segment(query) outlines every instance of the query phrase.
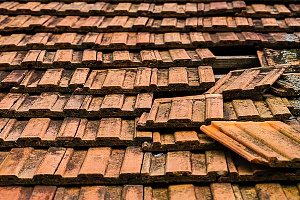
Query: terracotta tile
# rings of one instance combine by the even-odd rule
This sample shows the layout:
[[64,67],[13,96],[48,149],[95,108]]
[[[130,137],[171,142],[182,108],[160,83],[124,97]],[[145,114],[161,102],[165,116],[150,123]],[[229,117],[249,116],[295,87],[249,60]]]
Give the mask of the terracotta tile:
[[113,54],[113,62],[116,63],[123,63],[121,64],[126,63],[131,61],[131,60],[130,56],[129,51],[114,51]]
[[42,138],[45,133],[46,132],[48,128],[50,123],[50,119],[48,118],[33,118],[29,120],[25,128],[21,134],[20,138]]
[[51,147],[53,148],[49,148],[49,149],[43,160],[40,164],[38,168],[35,172],[35,176],[39,176],[52,175],[54,174],[58,166],[61,161],[66,150],[65,148],[61,148]]
[[55,55],[54,59],[54,63],[57,63],[58,65],[69,64],[70,64],[70,63],[72,59],[73,50],[58,50]]
[[268,13],[269,11],[266,6],[265,4],[253,4],[251,5],[255,12],[260,13]]
[[269,183],[271,184],[258,184],[255,186],[258,191],[259,189],[260,193],[258,193],[258,195],[259,198],[263,198],[267,197],[272,199],[272,198],[276,199],[280,198],[281,199],[287,199],[282,189],[279,184],[273,183],[275,184]]
[[152,105],[153,98],[153,94],[151,93],[139,93],[137,96],[135,105],[135,109],[150,109]]
[[30,196],[32,191],[32,188],[26,188],[19,186],[8,186],[6,187],[1,187],[0,191],[2,195],[0,198],[2,200],[6,199],[7,198],[14,200],[21,199],[27,196],[27,195]]
[[207,169],[207,173],[215,174],[215,173],[219,175],[225,175],[228,173],[227,164],[224,152],[220,151],[206,151],[205,153],[206,157]]
[[[4,50],[0,55],[0,64],[4,72],[0,72],[2,86],[6,84],[7,90],[15,93],[0,94],[0,109],[3,116],[12,118],[0,120],[0,131],[1,144],[5,148],[20,146],[34,146],[38,148],[25,148],[13,149],[9,152],[0,152],[0,170],[4,184],[32,185],[28,187],[13,188],[17,198],[87,199],[91,198],[156,199],[177,199],[184,196],[190,199],[212,198],[217,199],[275,198],[292,199],[297,193],[298,187],[276,184],[267,187],[263,182],[256,185],[251,181],[297,180],[298,145],[299,139],[296,128],[278,121],[267,121],[275,118],[284,120],[296,113],[293,101],[270,95],[264,95],[279,78],[285,69],[273,68],[269,70],[262,68],[232,71],[213,87],[215,79],[212,67],[194,67],[201,65],[212,65],[218,75],[217,64],[223,62],[227,65],[232,62],[232,55],[227,64],[226,56],[215,56],[208,48],[251,46],[298,45],[297,5],[281,4],[246,4],[242,1],[222,2],[202,2],[192,3],[168,2],[119,2],[53,2],[1,3],[0,29],[8,36],[0,36],[0,43]],[[202,126],[202,130],[219,142],[241,155],[245,160],[232,153],[214,149],[212,142],[194,129],[213,120],[224,120],[229,122],[212,122],[210,126]],[[32,187],[37,184],[55,184],[65,186],[59,188],[44,186]],[[249,120],[254,118],[265,122],[235,122],[229,120]],[[266,63],[273,65],[283,61],[266,58]],[[211,182],[198,185],[177,185],[183,183]],[[169,98],[157,98],[164,95],[180,96]],[[189,90],[194,96],[181,96]],[[104,68],[88,71],[93,67],[99,66]],[[244,181],[252,182],[246,185],[237,183]],[[234,100],[223,102],[223,94],[225,101],[228,97]],[[21,32],[36,31],[30,35]],[[81,184],[95,186],[82,188]],[[105,184],[117,184],[120,186],[106,186]],[[245,63],[237,62],[242,69]],[[47,146],[62,146],[50,148],[47,152]],[[254,101],[255,95],[262,98]],[[282,167],[291,167],[288,172]],[[150,187],[154,183],[163,185]],[[208,93],[201,93],[211,87]]]
[[178,67],[174,68],[170,68],[169,71],[169,85],[179,84],[186,85],[188,84],[188,78],[187,74],[188,76],[186,69],[182,67]]
[[[125,176],[132,176],[132,175],[140,173],[142,163],[143,159],[143,154],[140,148],[136,147],[128,147],[126,150],[124,159],[122,165],[120,173],[120,175]],[[135,160],[135,163],[132,163],[132,160]]]
[[211,185],[211,189],[213,196],[214,199],[225,199],[223,198],[230,200],[234,200],[236,199],[232,188],[231,184],[227,183],[222,184],[216,183],[212,183]]
[[212,17],[211,22],[213,27],[227,27],[226,17]]
[[78,118],[65,118],[60,128],[56,137],[58,138],[56,139],[67,140],[72,140],[75,136],[77,130],[80,123],[80,119]]
[[16,119],[9,119],[6,121],[5,119],[5,125],[2,125],[6,127],[2,127],[0,138],[1,138],[1,142],[2,140],[3,142],[10,133],[11,132],[13,131],[13,128],[17,121]]
[[110,88],[115,88],[117,89],[122,88],[125,77],[126,70],[109,70],[106,77],[104,82],[103,85],[104,89],[105,87]]
[[178,131],[174,133],[175,140],[177,144],[183,143],[189,141],[198,141],[198,137],[196,132],[194,131]]
[[275,18],[262,18],[261,20],[264,27],[278,27],[278,24]]
[[142,163],[147,165],[143,165],[143,170],[145,166],[149,167],[149,170],[147,170],[150,176],[161,176],[165,175],[166,171],[165,167],[166,161],[166,154],[160,153],[162,154],[152,155],[151,155],[145,158],[150,158],[150,166],[146,160],[145,159],[145,163]]
[[51,69],[47,70],[39,82],[38,85],[41,86],[45,87],[46,86],[54,86],[58,85],[61,79],[63,71],[63,69]]
[[218,95],[207,95],[205,96],[206,100],[206,109],[205,114],[206,112],[206,118],[207,120],[222,119],[223,117],[223,103],[222,96]]
[[[172,3],[156,4],[143,3],[136,4],[126,3],[109,3],[101,2],[88,4],[80,2],[70,4],[69,2],[64,3],[62,2],[54,2],[42,4],[38,2],[29,2],[26,4],[21,4],[15,3],[15,5],[10,5],[6,6],[4,5],[2,9],[4,13],[18,12],[22,12],[24,14],[31,14],[58,13],[62,15],[67,15],[74,14],[85,15],[88,13],[98,14],[113,15],[124,14],[132,16],[136,16],[138,14],[154,16],[156,14],[160,16],[166,16],[170,15],[174,16],[182,16],[185,12],[189,13],[196,14],[197,8],[197,4],[190,5],[189,3],[183,4]],[[201,3],[198,7],[199,12],[202,14],[221,13],[221,11],[226,12],[232,12],[233,10],[232,6],[228,6],[226,2],[205,2],[205,4]],[[243,1],[233,1],[235,10],[238,11],[241,9],[247,7]]]
[[56,187],[54,186],[35,186],[32,192],[30,199],[34,200],[43,199],[50,199],[54,198],[55,193],[56,191]]
[[22,62],[22,65],[29,65],[34,64],[37,60],[37,59],[41,52],[41,50],[29,50],[24,58]]
[[[61,160],[61,161],[58,166],[57,169],[56,169],[54,174],[62,177],[64,175],[67,170],[67,166],[68,166],[71,159],[74,153],[74,149],[70,148],[67,148]],[[72,169],[71,167],[70,169]]]
[[215,58],[214,54],[208,49],[196,49],[196,53],[199,55],[200,59],[204,61],[205,62],[210,60],[214,60]]
[[58,97],[59,97],[58,94],[54,93],[44,93],[42,94],[36,98],[36,99],[32,104],[32,106],[29,106],[29,111],[44,111],[49,112],[52,107],[54,106],[57,101]]
[[202,126],[201,130],[207,134],[242,156],[249,161],[254,163],[258,163],[274,167],[275,166],[287,167],[293,165],[295,168],[294,160],[297,156],[297,151],[290,151],[287,149],[283,149],[278,146],[280,143],[284,142],[286,146],[293,147],[299,141],[295,134],[297,131],[282,122],[270,122],[213,122],[211,126]]
[[27,159],[24,163],[18,174],[18,178],[30,180],[34,178],[35,172],[44,158],[47,152],[47,150],[39,149],[34,149],[31,153]]
[[21,94],[10,94],[8,95],[7,95],[3,98],[2,99],[0,102],[0,107],[1,109],[5,109],[6,110],[11,108],[14,104],[21,96]]
[[134,84],[137,87],[145,87],[150,86],[151,81],[152,77],[152,71],[154,71],[148,68],[138,68],[138,70],[137,70],[135,79]]
[[172,101],[171,106],[169,117],[169,120],[170,122],[174,120],[176,121],[180,120],[181,121],[186,121],[187,119],[188,123],[190,121],[192,117],[193,102],[192,100],[188,100],[182,99],[184,100],[176,100]]
[[121,109],[122,106],[124,101],[124,95],[120,94],[114,94],[110,95],[106,95],[101,106],[102,109],[106,109],[110,108],[118,110]]
[[122,194],[122,198],[125,200],[141,200],[145,199],[142,197],[144,196],[143,191],[143,186],[141,185],[126,185],[123,190]]
[[168,190],[169,192],[169,199],[172,200],[178,200],[183,198],[187,198],[192,200],[196,200],[196,196],[194,186],[192,185],[172,185],[174,186],[169,186]]
[[106,187],[104,186],[83,186],[85,187],[81,187],[79,198],[80,200],[95,199],[104,199],[106,194]]
[[259,117],[259,115],[258,111],[255,106],[253,101],[249,99],[247,100],[233,100],[232,103],[234,109],[239,120],[240,119],[249,119],[253,118],[254,119]]
[[64,110],[78,110],[82,104],[84,100],[85,96],[83,95],[72,95],[68,100],[65,106],[64,105]]
[[[65,178],[76,178],[78,175],[80,171],[84,161],[87,154],[87,153],[88,152],[79,150],[80,151],[75,151],[70,155],[72,156],[68,159],[68,163],[67,164],[63,166],[62,171],[64,173],[60,174]],[[60,169],[60,166],[59,166],[57,170],[58,170]],[[55,174],[57,174],[57,171],[56,172]]]
[[191,156],[190,152],[184,151],[180,151],[176,152],[169,152],[167,153],[166,164],[166,174],[178,175],[191,174],[191,162],[190,160]]
[[109,23],[109,27],[123,27],[127,21],[128,19],[128,17],[126,16],[114,16],[116,17],[112,18],[111,22]]
[[291,12],[285,5],[281,4],[275,4],[274,7],[278,12],[280,14],[290,14]]
[[284,191],[285,195],[287,198],[288,199],[295,199],[298,195],[299,197],[299,191],[297,187],[295,186],[282,186],[282,188]]
[[283,118],[291,116],[291,114],[289,110],[285,105],[282,99],[278,97],[267,97],[266,100],[266,102],[269,107],[271,111],[274,116],[279,118]]
[[170,50],[169,51],[170,55],[172,59],[174,62],[178,62],[186,60],[190,60],[190,57],[189,56],[184,49],[172,49]]
[[[200,182],[209,180],[214,181],[218,176],[224,180],[240,181],[242,180],[257,181],[278,180],[279,177],[282,180],[295,180],[295,176],[296,170],[290,170],[288,174],[282,170],[276,170],[265,167],[253,165],[243,160],[239,157],[235,156],[231,158],[229,154],[224,157],[224,152],[220,151],[207,151],[204,153],[191,153],[190,161],[186,160],[181,167],[190,163],[192,172],[183,176],[176,176],[176,180],[180,182],[184,180],[193,183],[200,180]],[[37,170],[35,170],[41,166],[45,159],[46,150],[35,149],[30,155],[30,156],[25,162],[19,173],[19,179],[14,179],[14,181],[22,181],[21,178],[25,178],[32,183],[36,184],[39,181],[47,181],[48,184],[52,184],[51,179],[55,178],[55,185],[59,180],[61,184],[69,184],[76,180],[80,184],[93,184],[98,183],[97,180],[91,177],[99,176],[98,171],[96,174],[84,175],[86,174],[77,175],[79,168],[83,166],[82,163],[86,151],[69,149],[65,152],[59,164],[56,168],[55,173],[51,175],[50,171],[39,175],[32,179]],[[105,174],[101,182],[108,183],[114,178],[114,182],[119,184],[129,180],[136,184],[151,183],[165,183],[165,181],[174,181],[175,177],[166,175],[165,174],[167,158],[166,159],[167,154],[159,153],[146,153],[141,157],[142,163],[138,164],[134,162],[137,166],[135,167],[141,166],[140,171],[136,173],[127,174],[127,176],[122,175],[121,179],[118,178],[120,173],[121,165],[125,166],[123,160],[125,149],[112,149],[112,153],[109,159]],[[57,179],[57,178],[63,175],[62,179]],[[12,180],[6,180],[12,184]],[[276,172],[277,177],[273,177]],[[177,152],[185,152],[183,151],[174,151]],[[99,150],[100,148],[94,148]]]
[[105,177],[109,177],[115,178],[119,177],[120,173],[121,166],[125,155],[125,150],[121,149],[113,149],[111,153],[111,155],[109,159],[105,174]]
[[6,66],[10,65],[13,61],[14,57],[15,58],[17,54],[17,52],[2,52],[0,55],[0,63],[5,66]]
[[[118,67],[123,68],[128,68],[128,65],[143,67],[146,65],[149,66],[162,68],[184,66],[194,67],[196,65],[202,65],[204,64],[224,68],[224,65],[220,66],[220,59],[224,57],[215,56],[207,49],[193,49],[189,50],[179,49],[172,49],[168,51],[158,51],[158,50],[146,52],[145,50],[139,51],[115,51],[103,54],[104,52],[92,50],[92,58],[86,57],[88,50],[83,51],[79,50],[61,49],[59,51],[47,50],[41,51],[36,61],[22,64],[28,52],[26,51],[21,51],[9,52],[11,53],[15,53],[10,61],[6,62],[5,57],[0,56],[0,60],[1,69],[21,69],[18,67],[25,68],[29,65],[33,68],[50,68],[54,64],[56,68],[66,66],[73,69],[82,67],[81,63],[84,59],[84,66],[93,67],[97,64],[100,64],[105,66],[114,68]],[[217,46],[229,46],[233,43],[237,45],[245,44],[244,34],[229,32],[225,33],[211,34]],[[258,34],[260,37],[259,42],[274,44],[274,38],[283,44],[288,45],[299,43],[296,34],[297,33],[292,34],[284,33],[276,33],[264,34],[264,38],[261,38],[262,34],[260,33],[255,33],[256,37]],[[228,62],[228,66],[233,67],[233,63]],[[211,39],[205,42],[206,44],[210,43]],[[235,57],[229,56],[229,61]],[[289,40],[285,40],[284,38],[289,38]],[[97,54],[97,58],[95,57],[95,53]],[[206,35],[209,33],[202,33]],[[194,48],[193,44],[190,45]],[[68,54],[65,56],[62,54]],[[3,57],[3,63],[1,63]],[[253,40],[258,40],[254,38]]]
[[110,140],[119,140],[121,135],[122,121],[122,119],[118,118],[107,118],[101,120],[97,135],[97,138],[107,138]]
[[26,160],[29,156],[33,149],[34,148],[13,148],[7,156],[3,161],[0,166],[0,174],[3,176],[7,176],[16,177],[24,164]]
[[6,86],[15,86],[19,84],[28,72],[27,70],[15,70],[13,71],[1,81],[1,85]]
[[213,71],[211,66],[202,66],[198,67],[199,80],[200,84],[205,85],[207,85],[211,86],[211,84],[215,82],[215,79]]
[[77,68],[74,72],[70,81],[70,86],[74,87],[83,86],[86,81],[87,78],[89,73],[89,69],[87,68]]
[[[87,153],[86,157],[80,169],[80,170],[79,174],[83,176],[94,175],[99,175],[104,176],[105,172],[107,168],[108,163],[111,153],[111,149],[109,148],[104,148],[90,148]],[[101,163],[100,165],[98,164]]]

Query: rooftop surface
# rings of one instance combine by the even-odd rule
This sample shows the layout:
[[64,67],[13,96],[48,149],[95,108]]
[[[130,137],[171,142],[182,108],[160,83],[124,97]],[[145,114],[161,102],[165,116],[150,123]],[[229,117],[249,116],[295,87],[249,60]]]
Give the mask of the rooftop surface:
[[300,2],[296,0],[169,0],[22,0],[8,1],[0,0],[0,200],[213,200],[300,200]]

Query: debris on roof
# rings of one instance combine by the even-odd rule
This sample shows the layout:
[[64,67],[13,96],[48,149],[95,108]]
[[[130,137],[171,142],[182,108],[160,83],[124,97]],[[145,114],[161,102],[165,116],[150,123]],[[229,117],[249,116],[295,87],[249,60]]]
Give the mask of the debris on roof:
[[281,75],[281,76],[275,83],[272,87],[272,91],[277,95],[287,97],[291,97],[300,96],[300,73],[288,73]]
[[274,167],[295,167],[299,168],[300,154],[300,132],[299,132],[281,121],[250,122],[238,122],[214,121],[208,126],[201,126],[201,130],[206,134],[223,144],[230,149],[242,156],[249,161],[255,163],[267,165]]
[[284,72],[285,68],[283,67],[274,68],[273,66],[268,68],[254,68],[242,70],[236,70],[232,71],[217,81],[215,85],[208,90],[207,93],[215,94],[223,94],[223,98],[247,98],[255,96],[259,96],[263,94],[265,90],[269,89],[273,84],[280,76]]

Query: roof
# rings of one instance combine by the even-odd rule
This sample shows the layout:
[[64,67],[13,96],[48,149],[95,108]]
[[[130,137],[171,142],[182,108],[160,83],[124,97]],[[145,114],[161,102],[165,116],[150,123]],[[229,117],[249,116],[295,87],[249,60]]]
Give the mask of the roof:
[[44,200],[73,199],[122,199],[126,200],[161,199],[175,200],[184,198],[193,200],[208,199],[222,200],[271,199],[300,199],[300,49],[300,5],[298,0],[202,0],[117,0],[54,0],[17,0],[0,2],[0,199],[39,199]]

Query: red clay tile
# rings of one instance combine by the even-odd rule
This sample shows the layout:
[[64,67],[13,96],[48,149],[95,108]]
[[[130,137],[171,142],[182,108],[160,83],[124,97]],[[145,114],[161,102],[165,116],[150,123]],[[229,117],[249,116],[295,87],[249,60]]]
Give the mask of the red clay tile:
[[[120,175],[125,176],[132,176],[135,174],[139,173],[140,171],[143,159],[143,154],[140,148],[136,147],[130,147],[126,149],[125,155],[120,172]],[[133,164],[132,160],[136,160],[135,161]]]
[[[208,126],[202,126],[201,129],[206,134],[220,142],[245,158],[250,162],[268,165],[274,167],[278,166],[283,167],[297,167],[297,158],[299,153],[297,144],[299,141],[296,130],[282,122],[276,121],[273,122],[269,121],[264,122],[212,122],[212,125]],[[282,149],[281,146],[283,142],[289,148]]]

